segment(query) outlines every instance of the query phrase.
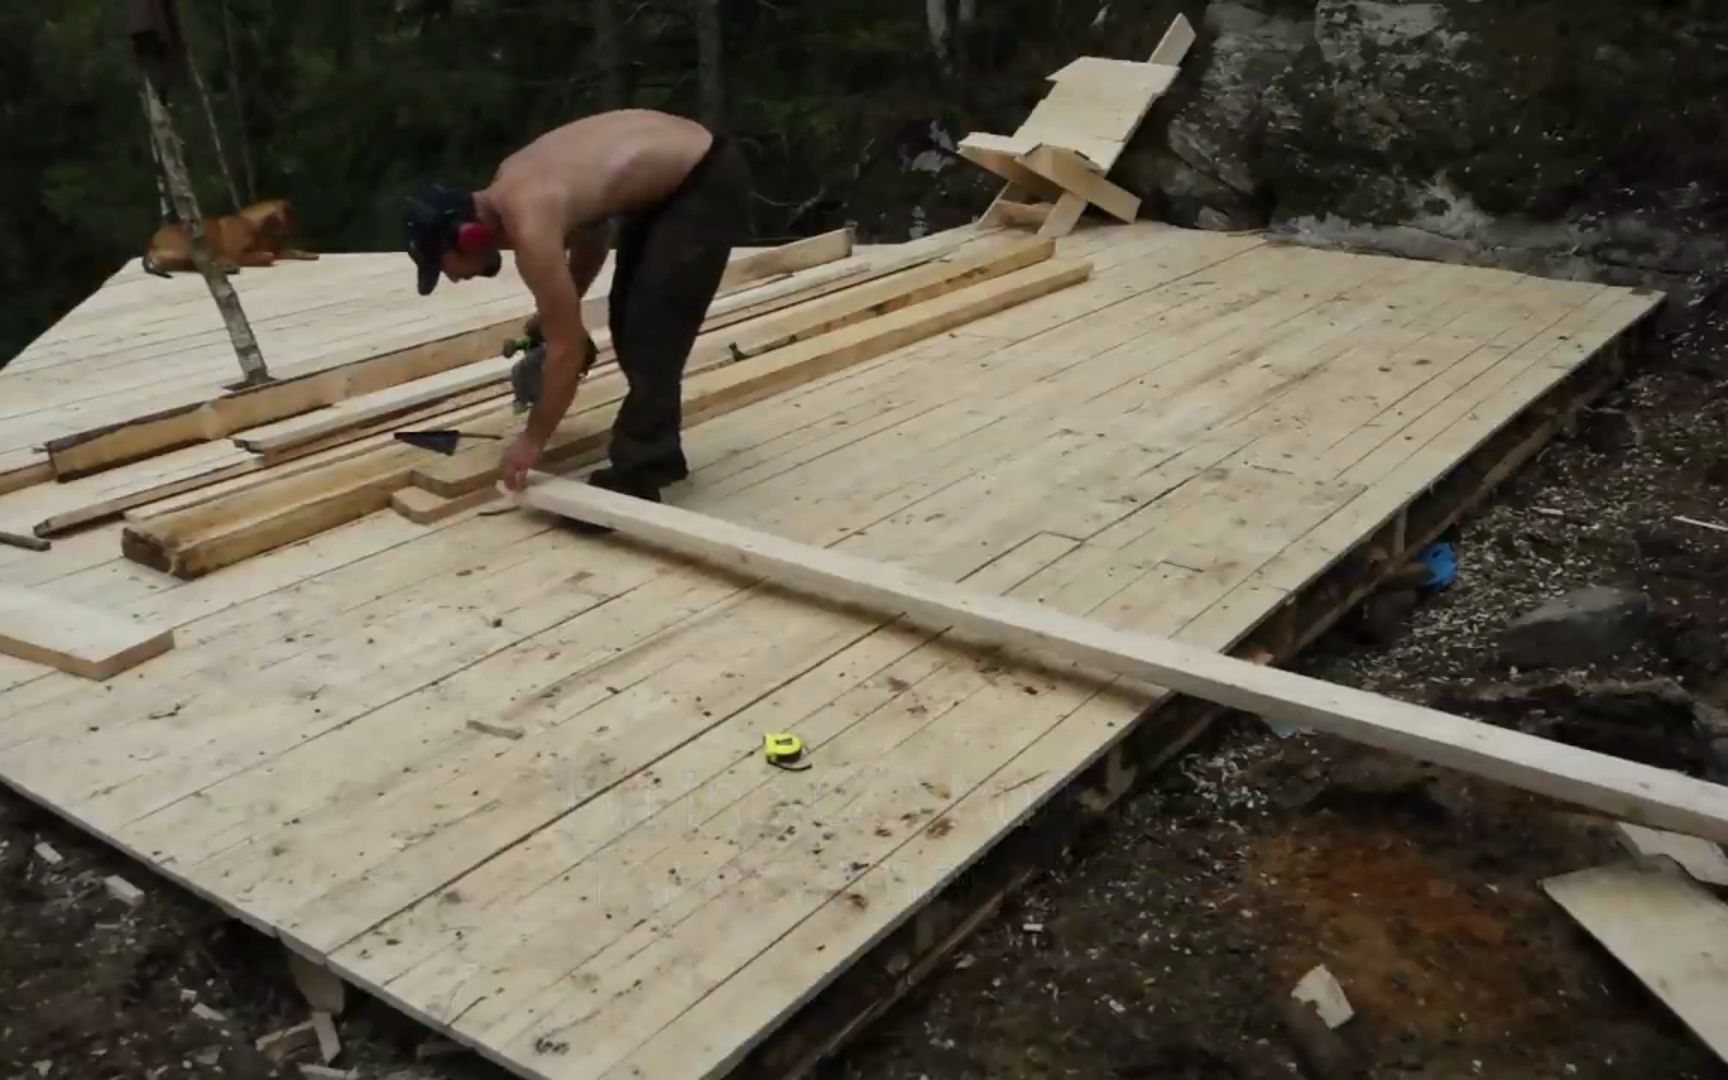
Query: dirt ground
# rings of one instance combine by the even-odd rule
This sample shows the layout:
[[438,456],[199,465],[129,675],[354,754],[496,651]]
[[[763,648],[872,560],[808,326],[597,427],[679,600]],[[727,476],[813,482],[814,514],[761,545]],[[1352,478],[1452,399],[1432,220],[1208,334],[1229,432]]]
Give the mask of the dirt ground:
[[[823,1071],[828,1078],[1111,1077],[1156,1080],[1269,1080],[1276,1077],[1715,1079],[1728,1072],[1538,890],[1539,879],[1623,856],[1601,821],[1514,792],[1315,735],[1276,736],[1248,718],[1218,726],[1207,742],[1150,780],[915,993]],[[1308,673],[1698,772],[1728,765],[1704,740],[1658,715],[1660,703],[1602,711],[1545,672],[1510,673],[1491,660],[1499,629],[1544,599],[1587,584],[1643,588],[1660,614],[1642,641],[1607,669],[1571,674],[1575,683],[1668,678],[1702,701],[1728,709],[1728,534],[1674,521],[1676,515],[1728,524],[1728,301],[1691,306],[1641,360],[1641,370],[1456,535],[1460,578],[1388,628],[1340,629],[1301,661]],[[308,1018],[277,947],[17,799],[0,795],[0,1079],[298,1076],[252,1049],[253,1039]],[[501,1077],[464,1053],[418,1059],[429,1037],[384,1007],[350,993],[339,1063],[365,1078]],[[1281,1005],[1297,978],[1324,962],[1356,1008],[1327,1067],[1307,1064]],[[148,895],[135,910],[110,897],[102,882],[108,874],[129,875]],[[1496,705],[1493,691],[1508,684],[1548,686],[1535,705]],[[50,866],[34,850],[45,841],[64,861]]]

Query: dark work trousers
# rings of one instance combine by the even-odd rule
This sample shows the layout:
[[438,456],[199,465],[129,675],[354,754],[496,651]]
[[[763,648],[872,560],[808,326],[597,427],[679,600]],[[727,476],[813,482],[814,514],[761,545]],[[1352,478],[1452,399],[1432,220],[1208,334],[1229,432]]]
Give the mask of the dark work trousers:
[[716,135],[712,146],[672,195],[657,205],[624,219],[619,230],[615,270],[609,296],[609,323],[617,360],[629,387],[612,429],[609,467],[591,477],[596,484],[638,495],[657,493],[659,487],[686,478],[688,471],[681,444],[681,381],[689,353],[725,270],[733,246],[745,228],[751,179],[742,154],[729,139]]

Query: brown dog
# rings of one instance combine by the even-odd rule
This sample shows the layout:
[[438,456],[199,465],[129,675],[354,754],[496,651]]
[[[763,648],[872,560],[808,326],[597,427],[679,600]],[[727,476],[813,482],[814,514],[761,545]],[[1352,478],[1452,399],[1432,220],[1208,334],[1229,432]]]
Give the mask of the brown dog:
[[[287,242],[293,231],[293,221],[288,199],[275,199],[251,204],[235,214],[204,220],[206,247],[219,267],[230,274],[245,266],[269,266],[279,259],[315,260],[320,257],[315,253],[288,247]],[[193,271],[195,267],[189,230],[177,223],[167,223],[156,231],[143,258],[143,268],[154,275],[166,277],[173,272]]]

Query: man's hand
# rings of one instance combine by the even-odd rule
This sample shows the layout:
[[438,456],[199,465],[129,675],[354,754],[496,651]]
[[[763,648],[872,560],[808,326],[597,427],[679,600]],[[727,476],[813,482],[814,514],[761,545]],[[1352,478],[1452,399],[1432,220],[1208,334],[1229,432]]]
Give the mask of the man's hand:
[[520,492],[525,488],[528,472],[539,466],[543,453],[543,445],[528,433],[524,432],[516,437],[505,451],[502,463],[504,487],[513,492]]

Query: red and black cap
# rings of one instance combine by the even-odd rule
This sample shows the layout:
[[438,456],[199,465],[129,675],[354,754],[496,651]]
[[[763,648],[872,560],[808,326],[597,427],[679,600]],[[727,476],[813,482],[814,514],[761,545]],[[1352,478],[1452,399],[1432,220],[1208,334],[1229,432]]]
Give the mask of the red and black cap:
[[474,196],[471,191],[441,186],[430,186],[409,196],[406,201],[404,225],[406,250],[417,265],[419,294],[425,296],[432,292],[441,274],[443,254],[455,244],[461,224],[476,219]]

